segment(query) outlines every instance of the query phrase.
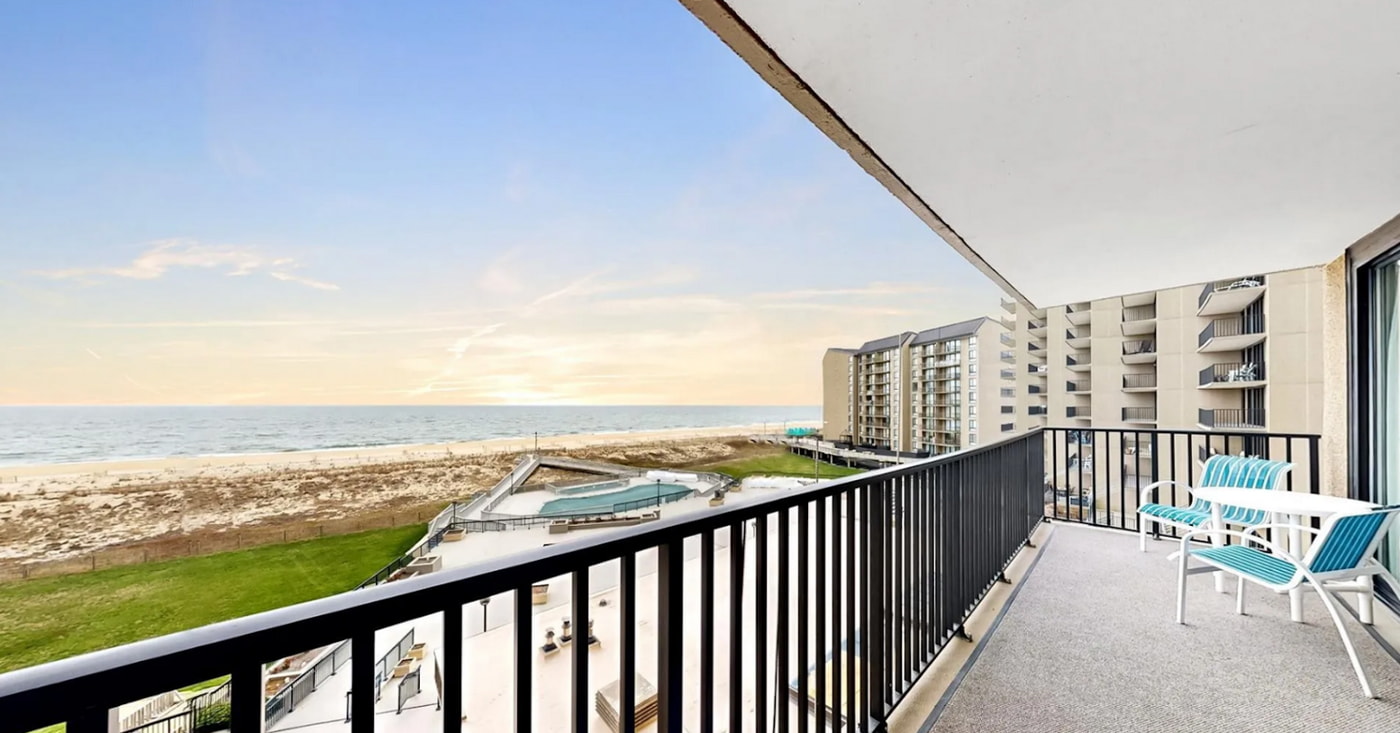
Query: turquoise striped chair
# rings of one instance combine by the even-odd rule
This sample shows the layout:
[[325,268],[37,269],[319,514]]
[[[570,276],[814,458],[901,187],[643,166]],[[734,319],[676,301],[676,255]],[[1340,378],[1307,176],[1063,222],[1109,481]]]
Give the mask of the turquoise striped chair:
[[[1400,589],[1400,583],[1375,557],[1386,532],[1400,514],[1400,504],[1357,513],[1332,515],[1319,530],[1301,526],[1317,536],[1305,557],[1300,561],[1278,546],[1263,539],[1260,530],[1271,528],[1292,528],[1284,524],[1257,525],[1242,532],[1209,528],[1189,532],[1182,538],[1178,582],[1177,623],[1185,624],[1186,577],[1190,574],[1224,571],[1238,577],[1236,612],[1244,615],[1246,580],[1282,595],[1306,583],[1316,590],[1330,613],[1365,694],[1369,699],[1375,696],[1340,616],[1334,594],[1338,592],[1357,592],[1367,603],[1374,600],[1374,577],[1383,577],[1395,588]],[[1198,536],[1205,537],[1216,533],[1239,537],[1246,542],[1236,545],[1191,547],[1191,540]],[[1188,565],[1192,557],[1205,564],[1194,569]]]
[[[1291,463],[1266,460],[1254,457],[1216,455],[1210,457],[1204,464],[1198,487],[1226,487],[1276,490],[1284,488],[1286,474],[1294,467]],[[1146,552],[1149,524],[1165,525],[1191,530],[1209,526],[1212,517],[1210,502],[1195,497],[1187,508],[1153,502],[1158,487],[1173,484],[1183,486],[1190,494],[1192,487],[1182,482],[1163,480],[1151,484],[1140,490],[1139,514],[1140,551]],[[1257,525],[1269,519],[1263,511],[1226,506],[1222,508],[1222,518],[1225,523],[1247,526]]]

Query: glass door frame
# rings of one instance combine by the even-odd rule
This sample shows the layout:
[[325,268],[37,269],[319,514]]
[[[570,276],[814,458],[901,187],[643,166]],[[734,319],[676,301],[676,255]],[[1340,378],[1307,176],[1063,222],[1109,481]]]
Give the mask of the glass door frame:
[[[1347,252],[1348,384],[1348,409],[1349,497],[1366,501],[1380,501],[1379,488],[1373,484],[1372,425],[1373,409],[1372,396],[1374,353],[1372,313],[1373,309],[1372,277],[1376,269],[1400,262],[1400,232],[1392,236],[1357,245]],[[1400,588],[1385,588],[1382,582],[1378,586],[1378,598],[1400,614]],[[1392,558],[1391,563],[1396,564],[1400,559]]]

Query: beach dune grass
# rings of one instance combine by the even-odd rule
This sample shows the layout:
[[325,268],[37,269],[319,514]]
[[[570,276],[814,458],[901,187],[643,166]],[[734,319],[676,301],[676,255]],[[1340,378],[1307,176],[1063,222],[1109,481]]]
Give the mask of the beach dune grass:
[[[740,480],[750,476],[781,476],[814,477],[814,464],[812,459],[796,455],[784,450],[778,450],[768,454],[746,457],[699,466],[695,469],[724,474]],[[863,469],[840,467],[818,461],[815,470],[815,475],[821,478],[838,478],[862,472]]]
[[0,672],[7,671],[315,599],[350,590],[412,546],[425,533],[425,526],[414,525],[168,561],[120,567],[80,574],[0,584]]

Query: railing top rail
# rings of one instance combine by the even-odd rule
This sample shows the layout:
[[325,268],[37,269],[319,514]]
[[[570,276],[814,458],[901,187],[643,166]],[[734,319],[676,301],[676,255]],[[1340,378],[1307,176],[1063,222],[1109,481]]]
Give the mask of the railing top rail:
[[[1156,428],[1142,429],[1124,427],[1086,427],[1064,426],[1044,426],[1043,431],[1058,432],[1070,431],[1084,433],[1088,432],[1149,434],[1176,435],[1195,435],[1217,437],[1233,435],[1229,430],[1169,429]],[[1289,433],[1273,432],[1261,433],[1257,431],[1240,431],[1237,435],[1262,438],[1289,439],[1321,439],[1321,434],[1305,433]],[[1203,412],[1220,412],[1209,408],[1199,408]],[[1264,412],[1263,408],[1249,412]]]
[[150,689],[173,688],[192,680],[213,678],[229,672],[227,659],[243,659],[263,648],[271,658],[290,649],[314,648],[343,640],[347,628],[383,628],[468,602],[519,588],[523,583],[553,577],[698,534],[832,496],[888,478],[921,471],[935,465],[987,453],[1019,440],[1042,439],[1039,427],[1024,433],[958,451],[819,483],[802,489],[748,502],[719,507],[706,512],[669,518],[596,536],[494,558],[469,567],[447,569],[417,578],[366,588],[6,673],[0,676],[0,719],[21,721],[52,718],[37,711],[58,709],[80,689],[90,704],[113,706],[125,701],[94,696],[93,691],[124,690],[135,677]]

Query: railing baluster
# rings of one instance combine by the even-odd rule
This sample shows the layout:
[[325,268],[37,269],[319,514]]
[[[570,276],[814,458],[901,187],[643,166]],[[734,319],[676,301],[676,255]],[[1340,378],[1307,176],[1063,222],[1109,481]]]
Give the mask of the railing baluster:
[[701,569],[700,621],[700,733],[712,733],[714,725],[714,556],[715,548],[714,531],[708,529],[702,532],[700,541]]
[[514,730],[518,733],[528,733],[532,730],[533,694],[533,674],[532,670],[533,650],[531,639],[533,622],[532,602],[532,586],[528,584],[516,588],[514,595]]
[[859,492],[864,490],[862,486],[853,486],[846,491],[845,502],[846,513],[844,547],[845,575],[844,587],[846,596],[843,615],[845,622],[844,644],[845,652],[845,719],[848,732],[865,729],[860,717],[857,692],[861,665],[856,662],[858,654],[863,655],[865,651],[857,649],[857,619],[862,618],[857,605],[857,571],[863,545],[858,544],[856,522]]
[[844,558],[842,528],[841,494],[835,494],[831,496],[830,589],[830,634],[829,653],[832,660],[830,667],[830,697],[829,701],[831,725],[833,730],[840,730],[842,720],[842,695],[843,651],[841,602],[842,598],[841,582]]
[[788,712],[790,708],[788,690],[791,625],[790,620],[790,588],[791,516],[787,508],[778,510],[777,567],[777,612],[775,626],[775,672],[774,687],[775,707],[774,714],[777,733],[787,733],[790,724]]
[[743,675],[745,656],[743,650],[743,602],[744,534],[746,526],[745,522],[735,522],[729,526],[729,621],[730,625],[729,654],[729,697],[728,701],[729,729],[732,733],[741,733],[743,726]]
[[[248,659],[237,662],[232,669],[229,692],[231,729],[237,733],[262,733],[264,725],[264,689],[263,666],[257,659]],[[70,724],[67,730],[71,733],[86,733],[84,728]],[[100,730],[104,733],[108,730],[108,722],[104,714]]]
[[827,714],[826,710],[827,652],[829,648],[826,636],[827,602],[826,591],[826,550],[832,539],[827,527],[826,498],[818,498],[814,503],[814,532],[812,545],[814,553],[814,593],[812,607],[814,611],[813,654],[815,677],[811,692],[814,696],[815,716],[814,728],[818,731],[824,731],[827,726]]
[[620,733],[635,733],[636,727],[635,707],[636,649],[635,631],[636,627],[636,555],[632,552],[625,552],[620,559],[619,598],[619,641],[620,663],[619,692],[619,723]]
[[590,703],[588,666],[589,656],[589,567],[584,567],[574,571],[571,578],[572,598],[570,615],[573,636],[571,662],[572,671],[571,688],[571,728],[574,733],[587,733],[589,726],[589,707]]
[[683,601],[684,538],[677,538],[658,546],[657,603],[658,731],[682,731],[683,683],[683,642],[684,638]]
[[754,614],[755,622],[754,669],[756,710],[755,715],[755,732],[765,733],[769,730],[768,721],[767,671],[768,581],[769,554],[768,549],[768,513],[758,515],[755,521],[755,595]]
[[[373,629],[360,629],[351,637],[351,730],[355,733],[372,733],[374,726],[374,713],[375,695],[374,682],[375,650],[374,646],[375,634]],[[235,695],[238,688],[235,682]]]
[[[443,638],[442,671],[444,692],[442,702],[442,724],[444,733],[460,733],[463,705],[462,697],[464,685],[463,668],[464,609],[462,605],[454,603],[443,611]],[[485,613],[483,607],[483,624]]]
[[808,733],[807,701],[811,698],[808,683],[808,660],[810,620],[809,570],[810,536],[809,515],[810,503],[802,503],[795,508],[798,523],[796,545],[797,559],[796,650],[796,669],[798,704],[796,712],[799,733]]

